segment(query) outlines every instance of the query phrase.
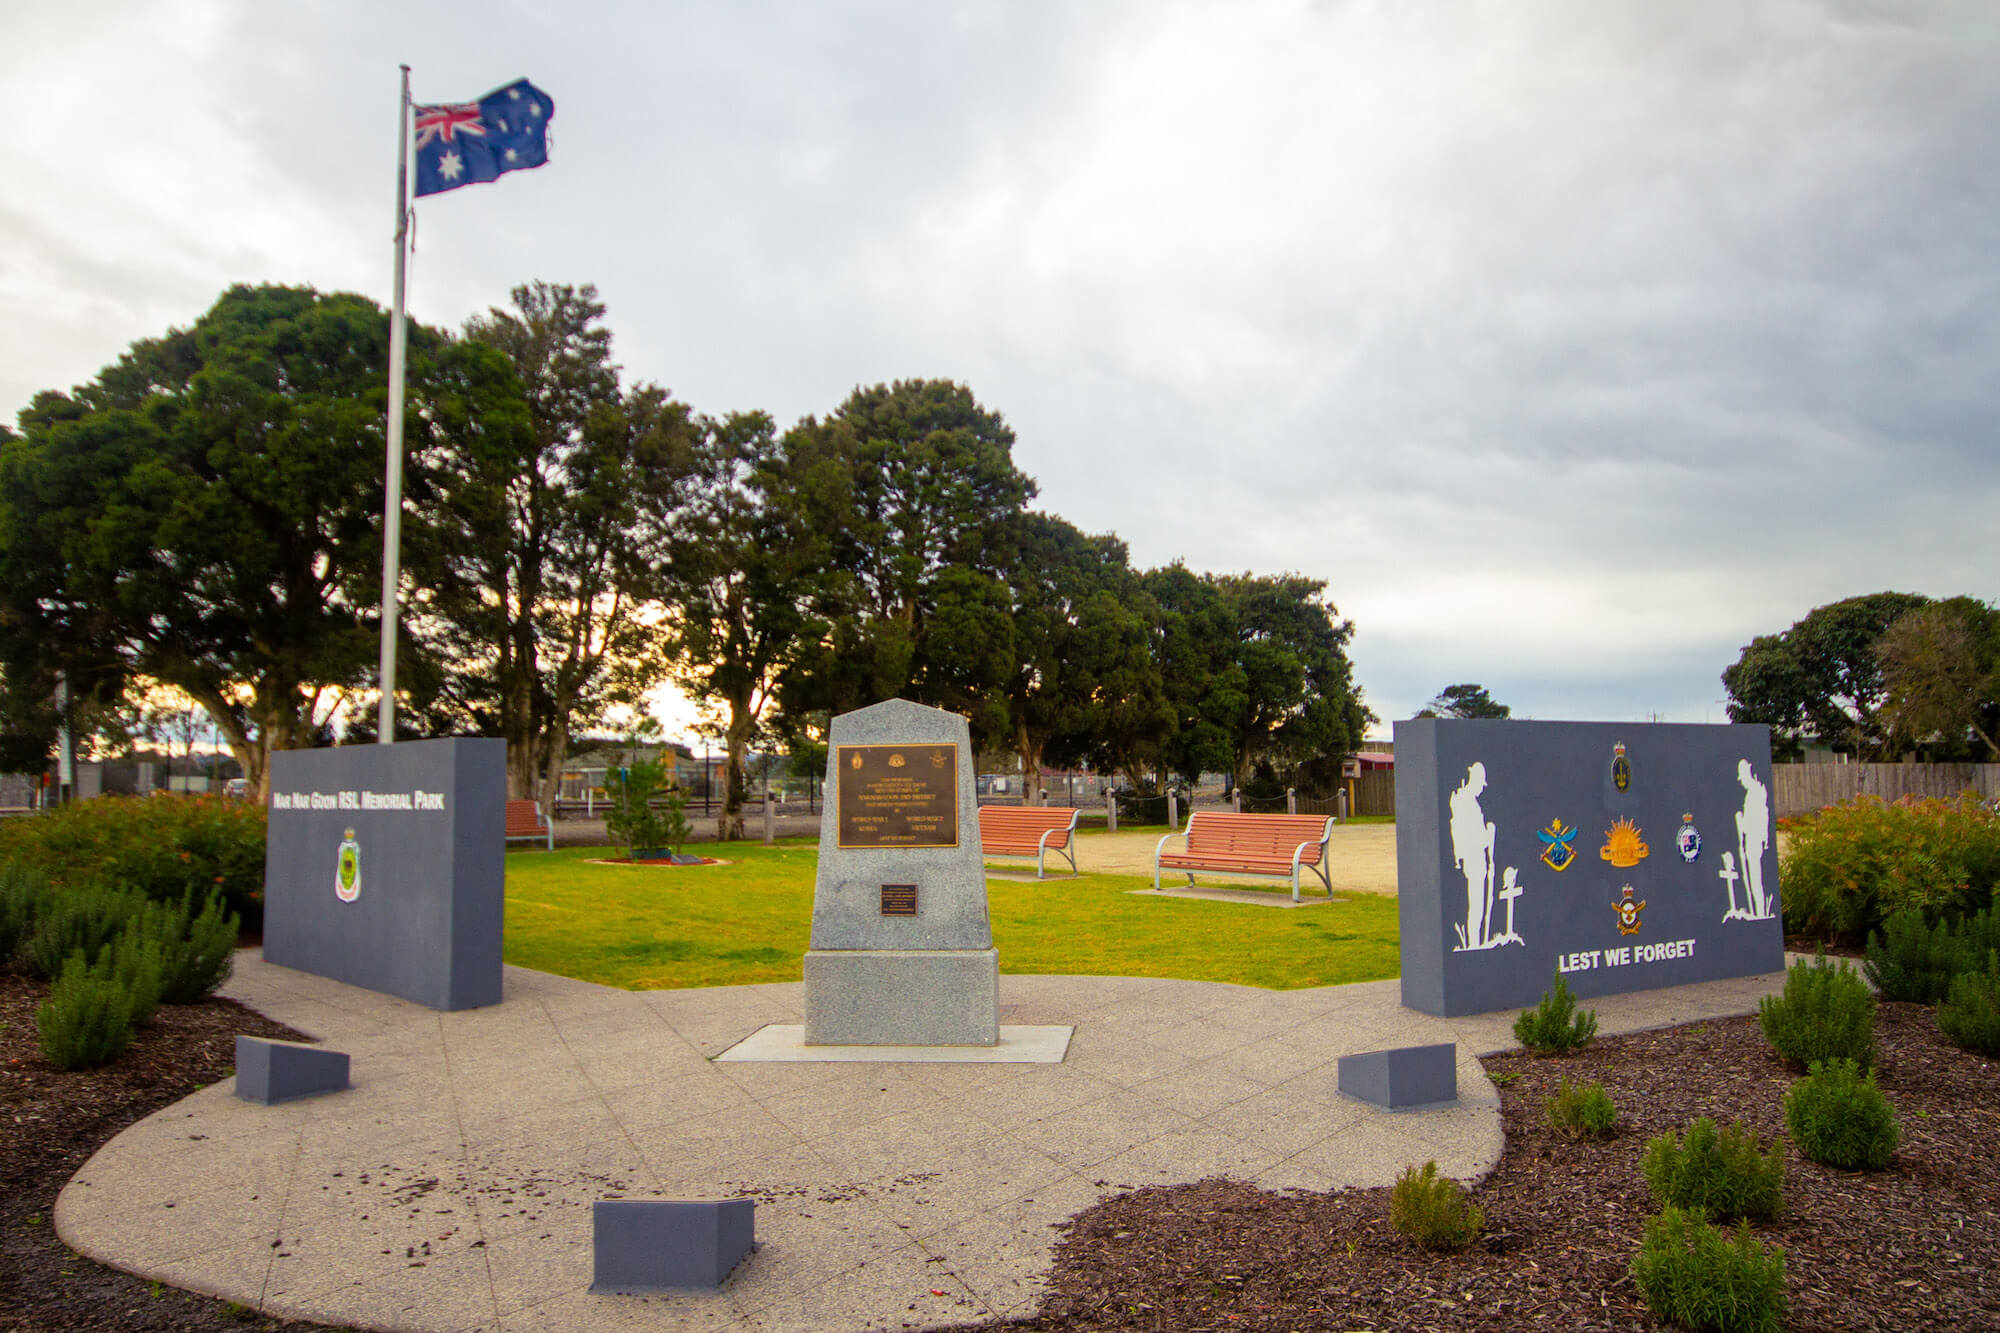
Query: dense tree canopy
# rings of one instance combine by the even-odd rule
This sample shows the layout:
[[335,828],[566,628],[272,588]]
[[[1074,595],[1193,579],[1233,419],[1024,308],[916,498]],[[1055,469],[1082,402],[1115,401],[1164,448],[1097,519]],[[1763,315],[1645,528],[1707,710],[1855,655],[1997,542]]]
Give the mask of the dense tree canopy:
[[1885,698],[1880,714],[1896,743],[1927,751],[1935,758],[1949,759],[1972,755],[2000,762],[2000,611],[1971,597],[1956,597],[1910,610],[1892,623],[1877,644]]
[[1474,683],[1462,683],[1447,686],[1414,716],[1421,718],[1430,717],[1460,719],[1505,719],[1511,716],[1511,707],[1496,702],[1490,696],[1484,686]]
[[1774,750],[1795,753],[1800,739],[1810,739],[1865,758],[1882,755],[1887,737],[1879,714],[1886,696],[1877,645],[1896,619],[1929,600],[1917,594],[1886,592],[1850,598],[1816,608],[1780,635],[1758,636],[1723,674],[1732,722],[1766,722],[1774,728]]

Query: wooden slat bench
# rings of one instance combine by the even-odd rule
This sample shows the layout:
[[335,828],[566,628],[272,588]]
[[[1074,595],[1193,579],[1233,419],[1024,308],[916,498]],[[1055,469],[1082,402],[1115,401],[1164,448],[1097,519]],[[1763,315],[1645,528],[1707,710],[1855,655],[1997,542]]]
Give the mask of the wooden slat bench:
[[511,799],[506,802],[505,842],[526,841],[542,841],[548,850],[553,851],[553,825],[544,815],[538,802],[527,799]]
[[[1333,818],[1324,816],[1244,813],[1205,810],[1191,814],[1185,831],[1162,836],[1155,855],[1155,889],[1161,889],[1161,869],[1186,870],[1190,887],[1195,883],[1195,870],[1290,878],[1294,902],[1299,901],[1301,867],[1316,873],[1332,897],[1327,861]],[[1177,837],[1186,840],[1182,852],[1167,853],[1166,844]]]
[[1045,855],[1052,850],[1069,860],[1073,875],[1079,874],[1073,852],[1074,837],[1079,811],[1073,808],[1042,807],[982,806],[978,809],[982,856],[1035,856],[1037,865],[1036,879],[1044,878]]

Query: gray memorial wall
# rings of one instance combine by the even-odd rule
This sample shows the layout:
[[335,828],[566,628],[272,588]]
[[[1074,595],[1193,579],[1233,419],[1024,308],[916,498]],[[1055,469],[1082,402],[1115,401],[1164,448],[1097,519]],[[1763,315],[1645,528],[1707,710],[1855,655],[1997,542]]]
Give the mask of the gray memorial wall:
[[1402,1003],[1426,1013],[1453,1016],[1535,1004],[1559,974],[1577,996],[1592,997],[1774,971],[1784,966],[1768,727],[1419,719],[1394,724]]
[[803,961],[806,1045],[993,1046],[999,1042],[997,950],[993,947],[981,853],[968,723],[958,715],[897,699],[833,718],[829,743],[826,794],[809,951]]
[[501,1000],[505,809],[505,742],[497,739],[444,739],[273,753],[265,889],[265,960],[446,1010],[494,1004]]

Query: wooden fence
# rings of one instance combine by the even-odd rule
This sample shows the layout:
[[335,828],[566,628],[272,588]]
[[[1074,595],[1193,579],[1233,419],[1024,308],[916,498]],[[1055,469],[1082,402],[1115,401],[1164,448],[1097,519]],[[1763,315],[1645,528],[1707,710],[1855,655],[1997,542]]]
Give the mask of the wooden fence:
[[2000,764],[1878,764],[1796,763],[1774,765],[1774,807],[1778,817],[1807,813],[1867,793],[1892,801],[1901,796],[1952,798],[1969,789],[1989,799],[2000,794]]

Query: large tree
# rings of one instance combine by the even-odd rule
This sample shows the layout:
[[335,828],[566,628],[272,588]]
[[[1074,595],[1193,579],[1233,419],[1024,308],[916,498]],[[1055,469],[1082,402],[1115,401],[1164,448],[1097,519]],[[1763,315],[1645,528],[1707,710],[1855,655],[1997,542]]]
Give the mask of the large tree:
[[[282,287],[235,287],[189,327],[136,343],[119,361],[70,394],[42,393],[21,416],[22,438],[0,445],[0,622],[10,664],[40,654],[45,670],[58,667],[86,690],[112,688],[140,673],[184,691],[209,712],[256,791],[263,792],[269,753],[309,742],[330,698],[366,683],[376,653],[388,316],[365,297]],[[412,337],[411,429],[420,435],[429,374],[458,355],[421,328]]]
[[942,380],[912,380],[857,390],[825,421],[809,417],[786,434],[785,447],[794,479],[790,522],[825,539],[825,560],[809,599],[825,631],[804,645],[780,681],[781,698],[789,713],[840,712],[893,697],[968,710],[984,740],[1005,713],[991,705],[1001,675],[1008,598],[998,580],[1009,524],[1035,493],[1034,483],[1014,466],[1012,431],[998,414],[983,408],[965,386]]
[[1968,752],[1967,736],[1976,736],[1987,758],[2000,762],[2000,610],[1969,597],[1957,597],[1918,607],[1895,620],[1877,643],[1885,696],[1881,713],[1892,735],[1901,743],[1929,748],[1941,758],[1957,758]]
[[753,411],[699,424],[685,503],[672,520],[659,572],[671,635],[669,660],[675,679],[690,696],[720,712],[727,759],[726,794],[716,830],[722,839],[744,837],[745,755],[767,717],[778,672],[788,664],[811,626],[802,605],[805,584],[824,558],[825,536],[796,528],[796,511],[785,504],[793,483],[769,415]]
[[1927,603],[1922,595],[1888,592],[1850,598],[1816,608],[1780,635],[1757,637],[1723,674],[1732,722],[1768,722],[1783,739],[1808,735],[1831,747],[1865,757],[1882,751],[1886,739],[1879,713],[1886,696],[1877,644],[1898,617]]
[[1128,564],[1125,544],[1113,535],[1088,536],[1058,517],[1028,512],[1015,522],[1005,586],[1009,589],[1012,661],[1000,691],[1007,710],[1007,734],[1027,775],[1029,803],[1040,803],[1040,783],[1032,779],[1045,761],[1066,766],[1087,762],[1114,769],[1128,766],[1142,745],[1163,740],[1172,720],[1153,650],[1151,603]]
[[555,792],[573,733],[599,720],[609,705],[634,702],[650,680],[664,637],[653,574],[667,523],[680,501],[696,435],[690,410],[653,385],[621,390],[595,288],[533,283],[513,289],[511,306],[468,321],[466,340],[504,355],[526,392],[526,419],[522,430],[441,432],[425,463],[438,488],[427,566],[435,583],[417,623],[423,642],[443,668],[435,685],[437,714],[507,741],[510,796],[548,800]]
[[1458,719],[1505,719],[1511,716],[1511,707],[1495,702],[1484,686],[1476,683],[1461,683],[1447,686],[1414,716],[1421,718],[1434,717]]
[[1282,771],[1315,759],[1336,758],[1357,743],[1372,715],[1363,705],[1345,650],[1353,629],[1323,597],[1325,583],[1302,576],[1198,576],[1176,565],[1146,575],[1146,586],[1160,607],[1162,622],[1161,669],[1178,724],[1162,750],[1166,768],[1190,781],[1204,771],[1219,770],[1240,784],[1261,760]]

